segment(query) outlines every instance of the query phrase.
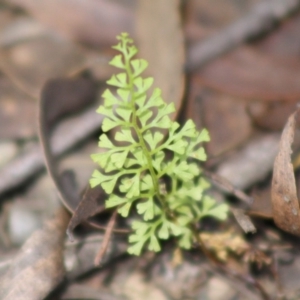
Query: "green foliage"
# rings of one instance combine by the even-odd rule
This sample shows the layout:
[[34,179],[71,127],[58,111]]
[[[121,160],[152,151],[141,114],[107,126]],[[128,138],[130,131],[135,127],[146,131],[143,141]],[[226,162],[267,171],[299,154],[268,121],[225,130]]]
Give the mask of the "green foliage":
[[131,222],[133,232],[129,237],[129,253],[139,255],[146,244],[149,250],[157,251],[161,249],[159,240],[165,240],[175,236],[180,247],[190,249],[195,238],[194,226],[202,217],[209,216],[221,220],[226,219],[228,209],[225,204],[217,205],[213,199],[202,194],[209,186],[208,182],[201,176],[201,171],[195,160],[206,161],[205,149],[199,145],[210,140],[207,129],[198,132],[192,120],[188,120],[181,129],[179,124],[170,120],[170,116],[175,110],[174,103],[166,104],[162,98],[160,89],[155,88],[149,98],[146,93],[152,87],[153,77],[144,78],[140,76],[148,64],[146,60],[133,58],[137,51],[131,40],[125,32],[116,38],[120,41],[114,48],[121,53],[111,60],[110,64],[122,70],[120,74],[114,75],[106,83],[117,88],[115,94],[108,88],[103,94],[104,104],[100,106],[97,112],[105,116],[102,126],[103,132],[114,130],[114,139],[104,133],[100,136],[99,147],[106,148],[105,152],[92,155],[92,159],[99,164],[100,170],[95,170],[89,184],[94,187],[100,184],[109,197],[106,203],[106,208],[117,207],[119,213],[124,217],[136,211],[136,216],[140,214],[140,220]]

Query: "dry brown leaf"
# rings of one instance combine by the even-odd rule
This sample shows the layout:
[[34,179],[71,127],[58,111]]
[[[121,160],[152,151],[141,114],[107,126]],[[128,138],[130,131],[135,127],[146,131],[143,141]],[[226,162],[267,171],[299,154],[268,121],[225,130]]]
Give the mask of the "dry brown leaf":
[[[91,188],[89,183],[86,188],[85,192],[80,201],[76,207],[72,208],[73,215],[70,221],[67,230],[67,234],[72,241],[74,239],[73,234],[73,230],[80,224],[87,220],[91,217],[104,211],[105,211],[104,201],[105,193],[100,187]],[[69,198],[65,198],[64,201],[68,201],[73,200]],[[93,224],[93,222],[90,223]]]
[[263,218],[268,218],[272,219],[273,217],[273,212],[271,198],[271,187],[269,186],[256,191],[254,189],[253,194],[253,202],[250,209],[247,213],[251,216],[255,216]]
[[260,50],[267,52],[273,55],[283,56],[290,57],[299,57],[300,45],[299,33],[300,27],[300,16],[299,12],[290,17],[280,24],[278,28],[263,38],[257,45]]
[[133,14],[131,10],[122,3],[122,4],[106,0],[86,0],[82,1],[72,0],[45,0],[37,2],[33,0],[13,0],[12,3],[17,5],[28,11],[34,17],[42,23],[47,25],[64,34],[76,40],[96,46],[110,45],[115,43],[115,39],[116,35],[124,31],[133,32]]
[[[97,92],[93,83],[89,80],[82,78],[74,79],[58,79],[48,81],[43,90],[40,105],[40,112],[39,116],[40,128],[40,137],[44,152],[46,163],[49,173],[53,180],[60,195],[60,199],[68,210],[74,213],[70,221],[67,232],[70,238],[73,238],[72,233],[73,229],[79,224],[86,221],[93,226],[102,227],[95,221],[87,219],[105,210],[103,199],[104,193],[101,188],[92,189],[88,186],[83,197],[81,196],[76,183],[75,174],[72,170],[61,170],[60,165],[55,156],[55,150],[51,145],[51,136],[54,128],[59,120],[67,114],[72,114],[84,109],[87,105],[94,102]],[[61,99],[65,100],[61,104]],[[64,134],[68,135],[68,131]]]
[[244,46],[212,62],[198,71],[197,77],[201,83],[208,86],[229,94],[252,99],[260,99],[269,101],[282,100],[297,100],[300,95],[299,75],[300,65],[298,58],[285,58],[259,52],[254,48]]
[[275,131],[278,130],[282,130],[290,114],[294,112],[298,100],[294,102],[278,101],[269,103],[260,101],[254,102],[249,103],[248,111],[252,119],[253,123],[263,129]]
[[18,299],[27,300],[38,300],[43,299],[60,283],[63,278],[65,273],[63,259],[65,232],[69,218],[67,213],[61,206],[55,216],[45,224],[44,228],[34,233],[26,242],[12,264],[2,280],[0,288],[0,298],[3,300],[14,300]]
[[207,146],[208,155],[216,156],[233,149],[240,145],[248,139],[252,132],[251,121],[247,113],[246,107],[247,103],[239,99],[212,91],[201,97],[201,111],[194,112],[194,118],[196,118],[196,114],[203,116],[203,126],[208,129],[211,137],[211,141]]
[[[96,97],[97,91],[93,83],[89,80],[81,78],[75,79],[58,79],[48,81],[43,90],[40,104],[39,121],[40,137],[44,152],[47,168],[57,188],[60,193],[62,202],[70,211],[74,211],[79,202],[80,198],[79,192],[76,190],[74,177],[69,170],[69,172],[63,172],[59,169],[58,162],[55,158],[55,152],[52,148],[51,137],[54,128],[58,121],[64,116],[84,109],[88,104],[93,103]],[[61,99],[65,99],[62,103]]]
[[141,57],[146,59],[149,63],[148,74],[154,77],[154,86],[162,89],[162,94],[164,99],[167,103],[174,102],[177,113],[181,105],[184,88],[184,44],[183,35],[180,23],[179,4],[179,0],[154,0],[150,1],[146,0],[138,0],[137,17],[136,26],[138,42]]
[[282,134],[279,147],[279,151],[276,157],[274,164],[271,193],[273,210],[273,215],[276,225],[283,230],[292,234],[300,236],[300,231],[299,202],[297,196],[297,192],[293,167],[291,160],[291,155],[292,151],[291,146],[294,139],[296,118],[298,114],[299,110],[298,110],[290,116],[286,124]]

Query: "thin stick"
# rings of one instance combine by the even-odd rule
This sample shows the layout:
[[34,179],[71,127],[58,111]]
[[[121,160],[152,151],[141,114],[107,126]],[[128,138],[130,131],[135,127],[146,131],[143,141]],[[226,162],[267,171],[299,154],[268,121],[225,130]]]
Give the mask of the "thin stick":
[[261,2],[254,6],[252,11],[249,14],[220,31],[215,35],[207,39],[196,44],[189,49],[187,55],[187,62],[186,67],[187,71],[191,72],[225,53],[230,51],[251,38],[271,30],[278,21],[283,19],[293,12],[300,8],[300,0],[286,0],[282,1],[274,0],[271,1],[267,1]]
[[113,230],[116,221],[117,213],[117,209],[115,209],[108,223],[106,231],[103,238],[103,241],[99,250],[95,258],[94,263],[97,266],[99,266],[101,262],[103,257],[106,252]]
[[278,264],[278,259],[276,253],[273,253],[271,269],[272,274],[276,283],[277,291],[277,298],[280,299],[284,299],[284,287],[281,281],[281,279],[279,275]]
[[203,170],[203,174],[210,179],[218,186],[227,192],[232,194],[242,201],[244,202],[249,206],[251,205],[253,201],[252,197],[249,196],[241,190],[240,190],[236,188],[226,179],[218,174],[212,173],[206,170]]

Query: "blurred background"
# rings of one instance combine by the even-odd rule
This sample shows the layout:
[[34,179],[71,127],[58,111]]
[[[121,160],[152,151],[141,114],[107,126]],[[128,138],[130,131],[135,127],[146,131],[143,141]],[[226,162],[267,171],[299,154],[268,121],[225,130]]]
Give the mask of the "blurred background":
[[[136,299],[213,299],[299,299],[300,250],[298,237],[282,230],[277,221],[274,225],[274,201],[272,206],[272,173],[280,142],[281,133],[290,115],[296,111],[300,95],[300,1],[292,0],[125,0],[13,0],[9,1],[1,0],[0,5],[0,281],[0,299],[97,299],[101,300]],[[104,224],[81,227],[73,244],[66,237],[66,228],[94,168],[89,154],[97,152],[97,139],[100,133],[101,117],[94,111],[100,103],[105,83],[116,70],[107,64],[115,53],[111,48],[120,32],[129,32],[140,50],[138,55],[148,60],[147,74],[155,78],[154,86],[162,88],[164,100],[175,103],[177,114],[172,116],[181,122],[192,118],[199,129],[208,128],[212,140],[207,145],[208,160],[203,167],[213,183],[212,193],[220,202],[227,201],[232,209],[231,218],[222,225],[209,221],[203,225],[202,239],[222,268],[214,268],[198,249],[179,255],[171,242],[164,245],[164,250],[158,256],[147,252],[140,258],[126,256],[126,237],[122,234],[114,234],[101,268],[95,267],[93,261],[103,238],[103,230],[97,230]],[[77,176],[76,201],[60,200],[56,179],[47,174],[41,143],[52,145],[52,157],[45,159],[60,170],[73,170]],[[296,129],[292,160],[297,184],[298,175],[300,140]],[[87,216],[80,215],[77,225],[92,215],[99,207],[91,207]],[[42,103],[41,94],[45,86],[49,87]],[[256,234],[248,234],[250,225],[256,228]],[[283,183],[289,177],[282,174]],[[243,226],[242,222],[248,222],[248,229]]]

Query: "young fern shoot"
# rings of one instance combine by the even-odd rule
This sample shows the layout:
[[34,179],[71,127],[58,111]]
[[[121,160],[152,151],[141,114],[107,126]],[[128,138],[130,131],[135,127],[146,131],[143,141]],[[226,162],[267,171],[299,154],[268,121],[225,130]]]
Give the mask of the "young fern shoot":
[[[128,237],[130,245],[128,249],[129,254],[139,255],[145,246],[152,251],[161,251],[160,241],[175,237],[179,246],[189,250],[196,239],[194,227],[204,216],[210,216],[220,220],[226,219],[228,210],[226,203],[218,205],[211,197],[204,195],[204,191],[209,187],[209,183],[201,176],[201,171],[195,160],[206,161],[205,151],[199,144],[210,140],[207,129],[198,132],[192,120],[188,120],[181,129],[178,123],[171,120],[169,115],[175,111],[174,103],[165,103],[161,96],[161,89],[154,88],[151,96],[147,98],[147,92],[153,84],[153,77],[144,78],[140,76],[148,65],[146,60],[133,58],[138,51],[126,32],[117,37],[119,43],[113,48],[120,52],[110,61],[110,65],[114,66],[122,70],[120,74],[114,75],[106,83],[117,88],[115,96],[111,90],[107,89],[103,92],[104,104],[100,106],[97,112],[105,116],[102,126],[103,133],[100,137],[99,148],[105,148],[106,152],[94,154],[90,157],[99,165],[100,169],[94,171],[90,180],[91,188],[100,185],[109,196],[106,202],[106,208],[116,207],[122,216],[126,217],[136,211],[141,217],[132,222],[133,233]],[[105,133],[115,128],[114,138],[110,137]]]

